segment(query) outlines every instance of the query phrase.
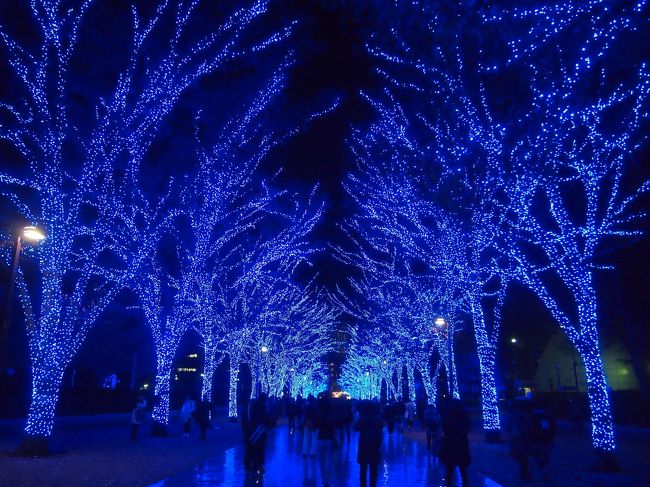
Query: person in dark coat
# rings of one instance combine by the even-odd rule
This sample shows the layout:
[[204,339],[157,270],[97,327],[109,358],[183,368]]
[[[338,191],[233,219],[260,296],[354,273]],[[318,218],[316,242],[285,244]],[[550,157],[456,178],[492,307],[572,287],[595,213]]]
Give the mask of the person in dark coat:
[[296,425],[295,422],[296,408],[296,404],[294,400],[290,396],[286,399],[285,406],[285,411],[287,416],[289,431],[290,434],[293,434]]
[[206,432],[210,427],[210,403],[201,399],[197,404],[196,409],[194,414],[194,418],[198,425],[200,432],[200,440],[204,441],[206,438]]
[[428,451],[432,456],[437,457],[439,456],[440,444],[439,431],[440,433],[440,416],[434,404],[428,404],[424,410],[424,423],[427,441],[427,447]]
[[352,405],[350,400],[344,400],[343,405],[343,423],[344,425],[342,431],[344,430],[346,435],[347,443],[349,446],[351,435],[351,426],[353,422],[353,416]]
[[534,424],[531,441],[532,449],[532,455],[535,459],[544,478],[548,479],[549,475],[550,457],[552,446],[556,431],[556,425],[554,419],[545,408],[538,406],[533,411]]
[[257,474],[261,474],[264,469],[265,446],[267,437],[267,431],[269,424],[269,420],[266,409],[266,394],[261,393],[258,398],[250,401],[244,412],[245,414],[242,423],[245,450],[244,461],[246,470],[250,473]]
[[318,407],[314,397],[310,394],[308,397],[303,409],[303,422],[304,426],[303,433],[303,456],[304,458],[316,456],[317,430],[317,425]]
[[391,436],[394,430],[396,416],[397,418],[396,405],[392,402],[385,404],[384,411],[384,419],[386,423],[388,432]]
[[469,416],[462,404],[460,400],[454,398],[443,412],[442,423],[442,433],[443,433],[440,456],[440,460],[446,465],[446,485],[450,487],[454,485],[453,478],[455,467],[459,467],[463,487],[468,486],[467,468],[471,462],[469,448],[468,433],[469,435],[470,421]]
[[519,464],[520,472],[519,476],[522,481],[528,481],[532,480],[529,463],[529,458],[533,453],[532,439],[535,426],[535,419],[533,415],[531,406],[528,401],[520,400],[514,401],[509,427],[509,440],[510,446],[509,453],[515,460]]
[[335,438],[335,432],[339,423],[335,408],[332,402],[329,392],[320,393],[317,405],[317,415],[316,424],[317,426],[318,454],[323,485],[325,487],[331,486],[331,481],[333,465],[333,457],[334,451],[339,445]]
[[359,433],[357,460],[360,466],[360,486],[367,487],[367,478],[368,470],[370,473],[370,481],[369,486],[373,487],[377,486],[378,469],[380,461],[380,454],[382,442],[383,420],[378,405],[369,401],[365,401],[361,403],[359,408],[360,416],[355,428]]

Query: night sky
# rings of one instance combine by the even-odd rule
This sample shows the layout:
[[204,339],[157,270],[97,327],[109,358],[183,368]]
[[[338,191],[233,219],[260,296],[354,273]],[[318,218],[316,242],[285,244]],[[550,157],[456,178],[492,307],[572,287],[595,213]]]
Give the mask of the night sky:
[[[270,32],[294,19],[299,22],[289,43],[295,59],[288,86],[272,115],[288,127],[300,124],[302,115],[321,110],[337,98],[341,102],[336,110],[310,123],[270,154],[260,170],[267,176],[284,169],[274,184],[304,192],[317,183],[327,206],[326,216],[313,236],[324,251],[314,259],[320,282],[332,289],[354,271],[341,266],[330,254],[328,244],[340,242],[343,237],[338,227],[352,211],[352,204],[340,184],[354,165],[346,143],[352,127],[364,127],[374,115],[359,95],[359,91],[376,92],[380,84],[364,45],[369,35],[382,26],[382,1],[310,0],[275,1],[270,13],[259,26],[260,32]],[[145,163],[145,173],[150,174],[149,188],[154,193],[169,176],[178,176],[193,169],[194,151],[190,149],[198,105],[204,107],[200,117],[207,134],[212,124],[232,114],[232,107],[242,105],[242,93],[251,93],[250,87],[262,82],[288,50],[285,45],[270,50],[250,61],[233,65],[199,82],[189,90],[166,122]],[[603,261],[615,264],[618,270],[602,272],[597,280],[602,294],[603,339],[620,338],[650,359],[650,299],[650,240],[648,236],[650,225],[647,219],[643,222],[646,234],[621,245],[617,243],[603,253]],[[127,42],[128,5],[132,2],[125,0],[98,1],[84,24],[80,54],[74,78],[83,80],[73,87],[78,116],[82,119],[91,100],[110,90]],[[138,311],[126,309],[135,303],[131,297],[124,295],[117,300],[108,315],[92,332],[72,367],[94,369],[98,376],[129,370],[132,350],[137,349],[139,366],[152,371],[155,363],[148,341],[148,334]],[[556,328],[539,302],[522,289],[515,289],[509,297],[504,316],[502,341],[516,335],[538,352]],[[13,2],[0,2],[0,23],[13,33],[29,38],[31,25],[27,9]],[[15,319],[10,336],[10,360],[27,383],[27,343]],[[238,2],[202,2],[201,21],[208,25]],[[5,58],[0,54],[0,100],[14,90]],[[0,222],[3,233],[8,233],[17,216],[1,201]],[[20,164],[17,157],[0,144],[0,165]],[[644,158],[638,161],[638,170],[645,175],[649,170],[647,151]],[[187,338],[185,348],[191,350],[197,339]],[[460,346],[471,346],[470,330]],[[501,359],[507,360],[508,349],[502,346]],[[640,204],[650,207],[647,199]]]

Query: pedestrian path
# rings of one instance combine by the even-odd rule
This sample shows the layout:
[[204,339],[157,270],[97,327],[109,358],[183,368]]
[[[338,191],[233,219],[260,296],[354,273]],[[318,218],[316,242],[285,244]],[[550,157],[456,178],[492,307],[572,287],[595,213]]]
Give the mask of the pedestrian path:
[[[207,463],[183,474],[160,481],[150,487],[201,487],[206,486],[241,487],[322,487],[317,458],[304,459],[301,454],[302,439],[300,433],[290,435],[286,426],[280,426],[270,433],[267,444],[266,472],[262,481],[247,479],[243,465],[243,445],[231,448]],[[427,454],[424,446],[395,433],[391,435],[385,434],[378,486],[383,487],[439,486],[444,486],[443,466],[435,464]],[[341,448],[336,452],[332,487],[359,486],[359,473],[356,458],[357,437],[353,433],[349,447],[344,440]],[[501,487],[497,483],[473,471],[470,466],[470,485],[474,487]]]

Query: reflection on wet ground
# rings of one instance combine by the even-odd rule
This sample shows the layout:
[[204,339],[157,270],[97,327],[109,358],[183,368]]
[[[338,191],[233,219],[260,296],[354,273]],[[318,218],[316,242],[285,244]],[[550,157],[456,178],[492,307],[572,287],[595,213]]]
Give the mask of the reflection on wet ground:
[[[290,435],[286,426],[280,426],[271,433],[267,442],[266,471],[263,480],[247,478],[243,466],[243,446],[232,448],[202,466],[183,474],[166,479],[150,487],[187,487],[191,486],[258,487],[319,487],[323,484],[320,479],[319,465],[316,458],[304,459],[301,454],[302,436],[300,432]],[[426,452],[426,447],[396,433],[392,435],[385,434],[382,460],[378,485],[383,487],[438,486],[444,486],[443,465],[436,464]],[[332,487],[359,485],[359,472],[356,460],[357,450],[357,436],[353,434],[349,445],[344,441],[340,449],[336,451],[334,473]],[[500,487],[498,484],[474,472],[470,469],[469,484],[474,487]]]

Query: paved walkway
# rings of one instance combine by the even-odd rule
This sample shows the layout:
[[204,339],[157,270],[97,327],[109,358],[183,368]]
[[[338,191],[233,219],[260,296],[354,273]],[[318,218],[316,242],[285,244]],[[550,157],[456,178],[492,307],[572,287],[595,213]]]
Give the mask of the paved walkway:
[[[300,433],[290,435],[286,426],[280,426],[271,433],[267,442],[266,473],[261,483],[247,479],[243,467],[243,445],[231,448],[194,470],[166,479],[150,487],[159,487],[222,486],[227,487],[251,486],[278,487],[318,487],[322,485],[317,459],[303,459],[301,452],[302,439]],[[427,456],[425,447],[418,442],[406,438],[396,433],[391,436],[385,433],[383,455],[378,484],[383,487],[444,486],[444,478],[441,466],[437,465]],[[357,437],[354,433],[349,446],[344,443],[336,455],[332,487],[355,486],[359,485],[358,465],[356,461],[357,449]],[[498,484],[470,469],[470,484],[474,487],[500,487]]]

